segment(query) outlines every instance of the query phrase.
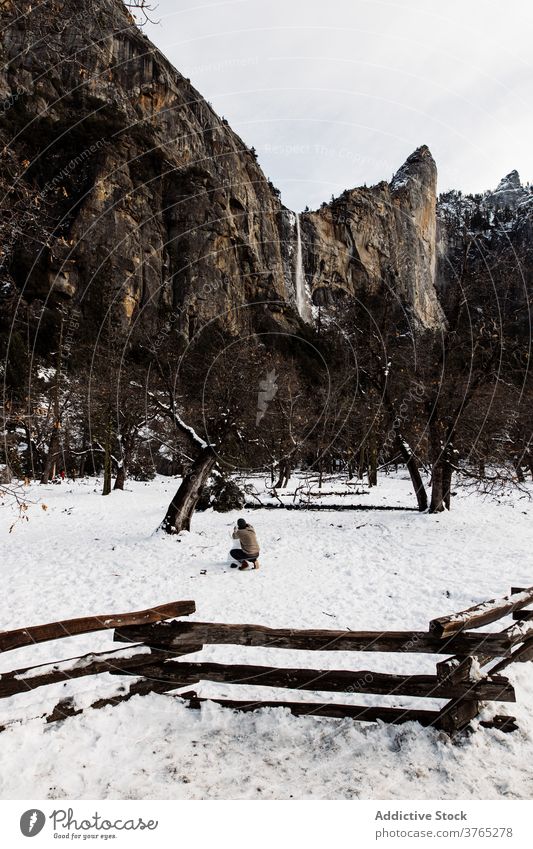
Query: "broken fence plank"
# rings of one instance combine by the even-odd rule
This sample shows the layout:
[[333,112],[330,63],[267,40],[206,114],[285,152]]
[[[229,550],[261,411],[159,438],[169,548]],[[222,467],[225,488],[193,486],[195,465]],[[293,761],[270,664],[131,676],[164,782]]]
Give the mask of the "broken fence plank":
[[467,726],[469,722],[477,716],[479,712],[479,701],[461,699],[455,699],[444,705],[439,714],[437,722],[437,726],[448,733],[453,733],[461,730]]
[[520,729],[514,716],[496,715],[490,720],[484,720],[480,721],[480,725],[485,728],[496,729],[506,733],[511,733]]
[[450,683],[457,683],[469,681],[474,661],[474,657],[470,656],[461,658],[456,656],[442,661],[436,664],[437,678],[442,681],[446,680]]

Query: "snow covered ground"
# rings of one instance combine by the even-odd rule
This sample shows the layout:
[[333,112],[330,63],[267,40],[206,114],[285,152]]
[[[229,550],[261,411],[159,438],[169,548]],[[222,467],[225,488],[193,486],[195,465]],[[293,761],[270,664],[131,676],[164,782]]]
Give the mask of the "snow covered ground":
[[[197,601],[195,620],[261,624],[276,627],[388,630],[426,629],[430,619],[507,592],[511,585],[533,585],[531,516],[533,505],[521,492],[493,500],[457,493],[450,514],[430,517],[413,511],[302,512],[261,509],[246,514],[257,530],[263,549],[261,570],[244,574],[229,568],[227,557],[236,514],[197,513],[192,532],[177,539],[154,533],[177,482],[160,478],[149,484],[130,482],[127,490],[103,498],[94,479],[28,489],[29,521],[20,522],[8,533],[14,517],[11,508],[0,508],[0,537],[3,589],[0,595],[0,627],[4,630],[78,616],[126,612],[185,598]],[[411,723],[397,727],[330,719],[296,718],[280,708],[240,715],[211,703],[194,712],[166,695],[153,695],[48,725],[37,717],[69,694],[82,705],[116,692],[118,679],[111,674],[59,684],[0,701],[0,725],[19,717],[27,720],[0,733],[0,798],[335,798],[530,798],[533,793],[533,665],[528,663],[512,666],[509,675],[517,691],[517,705],[499,705],[496,712],[517,715],[520,730],[511,735],[483,729],[455,744],[440,732]],[[190,659],[322,668],[369,669],[411,673],[434,672],[435,656],[304,652],[212,645]],[[20,649],[0,655],[0,672],[116,647],[109,633],[100,632]],[[324,482],[324,492],[348,492],[352,495],[324,495],[322,502],[413,507],[414,500],[409,480],[401,473],[381,480],[379,488],[361,496],[334,479]],[[206,683],[194,687],[199,694],[244,698],[297,699],[298,693],[256,687],[248,689]],[[303,700],[438,707],[441,702],[379,697],[300,693]]]

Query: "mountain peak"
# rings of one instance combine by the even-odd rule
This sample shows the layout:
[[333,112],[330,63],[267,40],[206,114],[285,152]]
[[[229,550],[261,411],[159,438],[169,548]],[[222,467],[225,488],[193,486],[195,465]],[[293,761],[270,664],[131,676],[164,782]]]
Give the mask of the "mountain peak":
[[396,191],[411,185],[421,188],[426,187],[434,192],[436,191],[437,169],[436,164],[430,151],[427,145],[422,145],[415,150],[398,170],[394,176],[390,184],[392,190]]
[[518,170],[513,170],[504,176],[500,181],[496,189],[487,195],[486,202],[489,206],[515,208],[528,196],[527,190],[522,186],[519,175]]
[[414,161],[428,158],[433,161],[433,158],[429,148],[427,145],[423,144],[416,149],[408,158],[406,161],[408,162],[412,160]]
[[495,191],[497,192],[500,191],[518,190],[522,188],[522,187],[518,171],[517,170],[513,170],[501,179]]

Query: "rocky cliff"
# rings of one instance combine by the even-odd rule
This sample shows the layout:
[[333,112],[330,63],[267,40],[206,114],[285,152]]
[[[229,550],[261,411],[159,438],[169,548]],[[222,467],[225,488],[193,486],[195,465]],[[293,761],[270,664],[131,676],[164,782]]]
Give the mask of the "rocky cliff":
[[436,284],[441,300],[446,293],[460,282],[468,265],[470,275],[487,276],[492,279],[492,297],[503,298],[512,280],[517,308],[528,313],[533,283],[533,186],[523,186],[517,172],[513,171],[502,179],[496,188],[477,195],[464,195],[459,191],[450,191],[440,196],[437,205],[437,263]]
[[439,327],[443,319],[435,289],[437,173],[436,165],[427,147],[423,146],[414,152],[389,183],[383,182],[371,188],[359,188],[344,192],[341,197],[317,211],[304,216],[306,237],[306,265],[314,303],[326,305],[336,301],[347,294],[360,297],[366,292],[377,294],[382,287],[390,288],[403,302],[411,307],[415,316],[425,327]]
[[97,310],[102,301],[119,303],[125,321],[151,323],[167,310],[179,310],[184,329],[189,332],[197,321],[225,312],[229,326],[237,321],[231,310],[251,300],[267,301],[277,312],[291,300],[290,219],[249,150],[182,75],[177,72],[133,24],[120,0],[98,0],[85,6],[66,0],[52,4],[3,3],[1,21],[4,34],[0,98],[6,105],[2,133],[3,158],[2,181],[3,208],[27,206],[24,223],[28,226],[36,209],[49,227],[44,244],[33,246],[9,231],[12,219],[5,216],[3,242],[8,245],[3,265],[4,280],[29,300],[74,299],[82,311]]
[[436,166],[426,146],[411,155],[390,183],[347,191],[338,199],[316,211],[302,214],[300,221],[282,205],[278,193],[261,171],[254,153],[137,28],[120,0],[91,0],[82,6],[73,0],[57,0],[43,4],[5,0],[0,7],[3,38],[0,78],[2,169],[0,179],[2,201],[0,289],[4,310],[35,307],[53,310],[58,301],[68,300],[85,316],[100,320],[111,304],[126,328],[152,331],[172,310],[182,331],[189,336],[205,321],[219,315],[233,333],[253,328],[261,317],[285,328],[299,323],[296,293],[298,256],[308,295],[315,305],[327,308],[347,294],[359,296],[390,286],[423,326],[438,327],[443,320],[435,288],[436,226]]
[[531,201],[531,195],[527,188],[522,186],[519,174],[515,169],[503,177],[494,191],[489,191],[484,198],[484,206],[496,209],[506,208],[515,210]]

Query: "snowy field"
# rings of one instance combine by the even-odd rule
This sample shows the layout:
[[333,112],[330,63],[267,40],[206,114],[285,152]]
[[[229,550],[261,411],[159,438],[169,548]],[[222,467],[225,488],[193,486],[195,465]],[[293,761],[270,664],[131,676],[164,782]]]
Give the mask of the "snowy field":
[[[261,570],[241,573],[228,567],[231,530],[239,514],[196,513],[192,532],[177,539],[154,533],[177,482],[161,478],[149,484],[130,482],[127,490],[103,498],[95,480],[29,488],[29,521],[18,522],[10,534],[12,508],[0,508],[3,591],[0,596],[0,628],[4,630],[86,615],[120,613],[189,598],[197,602],[196,620],[286,627],[367,630],[425,630],[430,619],[506,593],[511,585],[533,585],[531,516],[533,504],[522,492],[493,499],[457,493],[450,514],[430,517],[413,511],[296,512],[263,509],[244,513],[256,528],[262,547]],[[120,679],[107,675],[59,684],[0,701],[0,725],[17,718],[26,719],[0,734],[0,798],[340,799],[353,798],[530,798],[533,794],[533,665],[527,662],[510,667],[509,676],[517,691],[517,703],[486,708],[485,714],[510,712],[517,717],[520,730],[511,735],[483,728],[453,744],[445,734],[410,723],[397,727],[332,719],[296,718],[278,708],[243,715],[210,704],[195,712],[166,695],[152,695],[48,725],[39,716],[65,696],[74,695],[81,706],[116,692]],[[210,647],[187,659],[303,667],[435,673],[435,656],[302,652],[232,646]],[[0,672],[117,647],[109,633],[99,632],[0,654]],[[438,708],[438,701],[305,693],[204,683],[193,688],[201,695],[366,703]],[[402,474],[385,478],[371,494],[323,496],[324,503],[352,503],[413,507],[414,500],[409,480]],[[355,491],[328,479],[323,492]]]

